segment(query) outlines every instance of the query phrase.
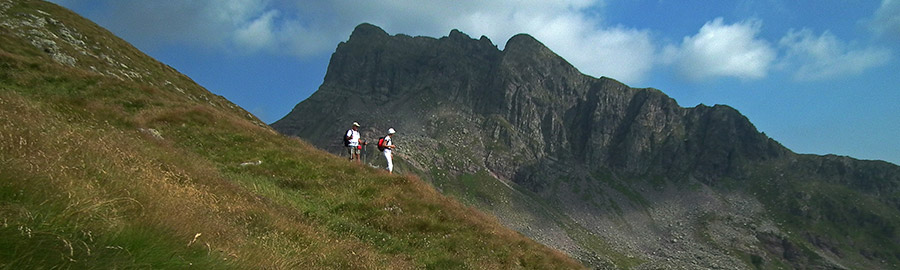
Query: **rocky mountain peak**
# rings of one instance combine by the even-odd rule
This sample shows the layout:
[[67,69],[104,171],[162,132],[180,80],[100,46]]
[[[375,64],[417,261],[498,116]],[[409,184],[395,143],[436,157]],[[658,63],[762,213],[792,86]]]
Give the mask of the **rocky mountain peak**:
[[452,29],[448,36],[450,39],[459,40],[467,40],[472,39],[470,36],[464,33],[457,29]]
[[587,77],[580,72],[576,68],[532,36],[525,34],[518,34],[509,39],[503,51],[502,59],[498,64],[500,68],[499,71],[509,76],[510,82],[515,85],[525,85],[536,86],[542,90],[550,91],[554,97],[564,98],[582,95],[587,88]]
[[555,62],[566,61],[553,52],[542,43],[533,37],[527,34],[517,34],[509,39],[506,44],[504,52],[506,58],[522,61],[525,60],[533,63],[532,64],[550,60]]
[[362,23],[355,27],[351,34],[349,41],[366,40],[376,39],[389,37],[388,33],[381,28],[377,26],[367,23]]
[[505,48],[515,50],[543,50],[547,49],[545,45],[536,39],[532,36],[524,33],[520,33],[513,36],[507,41]]

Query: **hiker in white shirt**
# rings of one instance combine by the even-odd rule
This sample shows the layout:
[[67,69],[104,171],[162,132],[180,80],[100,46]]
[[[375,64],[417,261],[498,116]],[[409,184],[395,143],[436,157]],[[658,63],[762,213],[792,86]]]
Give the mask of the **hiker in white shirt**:
[[392,128],[389,128],[388,135],[384,137],[384,140],[383,144],[384,150],[383,152],[387,162],[387,168],[388,172],[392,174],[393,167],[392,156],[393,158],[392,152],[395,147],[392,141],[392,138],[396,131]]
[[360,140],[360,134],[358,130],[360,126],[357,122],[353,122],[351,129],[349,129],[345,135],[345,146],[347,147],[349,155],[349,160],[352,161],[356,159],[357,163],[361,163],[360,156],[361,149]]

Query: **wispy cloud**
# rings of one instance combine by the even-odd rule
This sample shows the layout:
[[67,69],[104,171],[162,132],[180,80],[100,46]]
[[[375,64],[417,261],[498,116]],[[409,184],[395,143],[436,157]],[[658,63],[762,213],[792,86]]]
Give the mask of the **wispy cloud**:
[[273,28],[273,22],[278,14],[278,11],[273,10],[267,12],[260,17],[250,22],[244,26],[235,30],[234,37],[236,43],[251,49],[259,49],[271,46],[275,41],[275,31]]
[[680,45],[670,45],[665,48],[663,54],[663,63],[670,64],[676,68],[680,74],[691,80],[697,81],[717,77],[734,77],[744,79],[757,79],[765,77],[777,56],[776,50],[765,40],[758,37],[762,22],[751,20],[733,24],[725,24],[722,18],[717,18],[704,24],[696,35],[685,37]]
[[107,11],[109,15],[104,17],[105,21],[115,29],[119,29],[120,35],[133,42],[148,46],[167,45],[173,43],[189,44],[210,47],[219,47],[232,41],[238,30],[266,14],[265,8],[268,1],[262,0],[185,1],[166,0],[156,1],[110,1],[103,6],[109,7]]
[[878,34],[884,37],[896,39],[900,39],[900,1],[896,0],[883,0],[880,7],[876,12],[872,21],[871,20],[871,25]]
[[890,50],[869,47],[863,48],[853,48],[827,31],[818,36],[808,29],[803,29],[798,31],[792,30],[780,40],[779,45],[783,46],[786,50],[784,61],[789,70],[796,70],[794,77],[799,80],[818,80],[859,74],[870,68],[876,67],[887,63],[891,57]]

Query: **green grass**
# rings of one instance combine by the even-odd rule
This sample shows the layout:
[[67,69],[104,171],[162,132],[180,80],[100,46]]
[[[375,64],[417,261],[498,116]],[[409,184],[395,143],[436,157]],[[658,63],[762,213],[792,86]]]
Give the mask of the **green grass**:
[[[128,66],[144,75],[137,79],[122,79],[89,71],[88,66],[114,70],[102,61],[64,48],[69,55],[78,55],[75,68],[58,64],[7,30],[0,32],[0,163],[0,269],[188,268],[205,269],[533,269],[583,268],[575,261],[501,226],[495,219],[442,195],[415,176],[391,176],[381,170],[355,165],[298,140],[283,137],[226,100],[212,94],[170,68],[147,57],[94,24],[49,3],[26,1],[15,2],[14,11],[35,14],[37,7],[84,35],[86,41],[104,43],[97,52],[119,59],[131,59]],[[156,129],[163,138],[156,138],[141,130]],[[240,164],[262,160],[257,166]]]

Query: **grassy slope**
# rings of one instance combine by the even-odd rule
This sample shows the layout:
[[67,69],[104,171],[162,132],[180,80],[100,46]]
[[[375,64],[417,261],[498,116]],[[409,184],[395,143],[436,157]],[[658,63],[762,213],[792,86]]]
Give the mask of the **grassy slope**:
[[[110,55],[143,74],[139,79],[109,76],[116,71],[102,59],[74,52],[62,41],[59,48],[78,60],[73,68],[58,63],[10,29],[0,29],[0,194],[0,269],[45,268],[216,268],[310,269],[455,268],[484,269],[581,268],[576,262],[499,225],[494,219],[436,193],[429,185],[413,177],[393,177],[376,170],[352,164],[260,126],[242,110],[213,95],[165,65],[155,62],[94,24],[56,6],[44,2],[16,1],[6,15],[39,14],[38,8],[82,35],[94,55]],[[260,165],[240,166],[242,162],[262,160]],[[161,138],[140,129],[159,130]]]

